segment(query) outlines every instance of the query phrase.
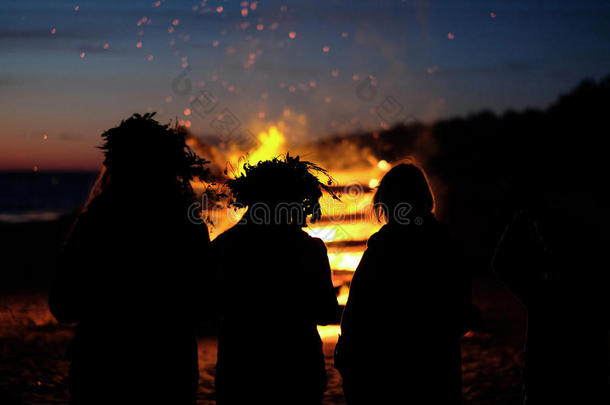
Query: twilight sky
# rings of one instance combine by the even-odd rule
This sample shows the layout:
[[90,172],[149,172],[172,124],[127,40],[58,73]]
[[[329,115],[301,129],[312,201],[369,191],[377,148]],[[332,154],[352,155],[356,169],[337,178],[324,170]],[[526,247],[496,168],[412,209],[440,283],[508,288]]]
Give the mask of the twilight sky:
[[[432,120],[487,109],[501,112],[508,108],[544,107],[587,76],[596,79],[610,73],[610,1],[518,0],[487,1],[345,0],[303,1],[271,0],[249,1],[230,0],[102,1],[0,0],[0,169],[83,169],[99,167],[102,155],[96,148],[100,133],[134,112],[157,111],[162,122],[178,117],[198,135],[214,135],[218,133],[211,123],[216,113],[228,114],[255,133],[283,119],[291,143],[361,129],[371,129],[405,119]],[[193,113],[192,98],[205,97],[215,109],[205,116]]]

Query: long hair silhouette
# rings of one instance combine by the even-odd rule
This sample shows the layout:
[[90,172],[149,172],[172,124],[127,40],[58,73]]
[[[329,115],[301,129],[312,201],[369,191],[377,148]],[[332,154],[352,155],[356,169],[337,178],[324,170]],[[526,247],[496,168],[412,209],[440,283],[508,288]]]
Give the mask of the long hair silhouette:
[[134,115],[103,134],[104,166],[85,206],[67,239],[49,296],[49,305],[52,313],[61,322],[76,323],[76,333],[70,349],[70,403],[76,404],[138,403],[159,402],[194,405],[198,379],[197,353],[195,329],[195,287],[199,281],[198,263],[193,260],[195,249],[205,258],[209,241],[206,225],[189,223],[186,210],[195,198],[190,182],[207,174],[206,161],[192,152],[185,142],[185,133],[181,128],[162,125],[153,119],[154,114]]

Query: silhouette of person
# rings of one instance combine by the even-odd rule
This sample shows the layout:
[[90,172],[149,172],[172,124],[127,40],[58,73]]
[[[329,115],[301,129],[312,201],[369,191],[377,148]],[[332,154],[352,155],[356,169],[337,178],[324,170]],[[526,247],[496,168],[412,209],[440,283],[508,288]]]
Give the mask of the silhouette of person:
[[367,248],[353,277],[348,300],[342,317],[340,338],[336,348],[335,365],[342,375],[347,404],[380,404],[403,403],[456,404],[461,402],[461,353],[459,338],[464,334],[466,322],[471,308],[470,283],[448,232],[433,216],[434,199],[423,171],[413,164],[400,164],[391,169],[381,181],[374,197],[374,207],[378,219],[384,218],[387,223],[369,239]]
[[49,297],[50,310],[59,322],[76,323],[75,335],[68,354],[71,360],[69,387],[71,404],[195,404],[198,381],[198,364],[194,309],[194,287],[198,281],[195,271],[194,252],[204,259],[209,242],[207,226],[192,224],[187,217],[187,209],[195,198],[189,181],[206,176],[205,161],[193,153],[185,143],[185,133],[180,129],[160,124],[152,118],[154,114],[134,115],[103,134],[105,142],[101,148],[105,153],[104,167],[88,201],[74,225],[65,245]]
[[546,178],[546,182],[536,182],[535,190],[530,190],[530,200],[515,216],[498,243],[492,265],[495,270],[527,309],[527,330],[525,350],[524,387],[524,402],[529,405],[566,403],[581,404],[608,404],[607,377],[608,352],[607,339],[607,295],[601,256],[603,249],[599,211],[595,206],[594,189],[586,187],[584,178],[572,178],[579,172],[569,165],[567,171],[553,165],[553,175]]
[[323,188],[335,196],[330,188],[319,181],[315,174],[327,174],[324,170],[313,164],[288,155],[253,165],[245,165],[244,174],[226,182],[232,194],[232,205],[248,208],[240,222],[214,240],[211,245],[219,258],[219,276],[221,287],[221,321],[216,378],[217,401],[218,405],[255,403],[276,404],[320,404],[326,385],[326,374],[321,340],[316,327],[339,321],[340,311],[331,280],[331,272],[325,246],[321,239],[311,237],[302,230],[309,216],[315,221],[321,214],[318,202]]

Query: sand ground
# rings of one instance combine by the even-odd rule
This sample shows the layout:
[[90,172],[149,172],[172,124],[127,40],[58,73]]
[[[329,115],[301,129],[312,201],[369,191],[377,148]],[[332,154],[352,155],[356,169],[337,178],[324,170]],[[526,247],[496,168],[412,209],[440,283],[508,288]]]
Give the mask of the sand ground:
[[[0,294],[0,397],[9,395],[25,404],[66,404],[68,364],[64,356],[73,332],[71,327],[56,324],[46,306],[46,293],[39,291],[20,291]],[[483,322],[481,330],[468,334],[463,340],[463,360],[464,394],[468,404],[520,405],[522,354],[524,327],[524,310],[498,281],[481,280],[474,283],[474,301],[481,311]],[[200,386],[198,397],[198,404],[214,404],[213,385],[217,342],[215,338],[201,338],[199,342]],[[344,404],[340,377],[332,365],[332,354],[335,340],[330,335],[325,340],[329,386],[324,399],[324,404]]]

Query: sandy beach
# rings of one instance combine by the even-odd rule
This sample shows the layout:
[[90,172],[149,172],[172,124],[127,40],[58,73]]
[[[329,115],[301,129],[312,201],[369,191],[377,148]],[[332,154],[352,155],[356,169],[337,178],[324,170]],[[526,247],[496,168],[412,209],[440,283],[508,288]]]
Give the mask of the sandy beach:
[[[46,304],[46,293],[42,291],[21,291],[0,294],[0,391],[2,395],[22,404],[67,404],[67,378],[69,365],[65,358],[65,353],[73,333],[72,327],[57,324],[48,310]],[[474,302],[481,311],[483,322],[480,330],[468,334],[463,340],[463,361],[464,395],[468,404],[479,405],[485,404],[512,405],[520,404],[522,355],[525,313],[500,282],[489,280],[474,281]],[[217,341],[214,337],[201,337],[199,342],[200,385],[197,404],[206,405],[214,404],[214,378]],[[336,339],[331,333],[324,338],[329,384],[324,399],[324,405],[345,404],[341,386],[341,378],[333,367],[332,354]],[[378,342],[383,343],[382,331]]]

